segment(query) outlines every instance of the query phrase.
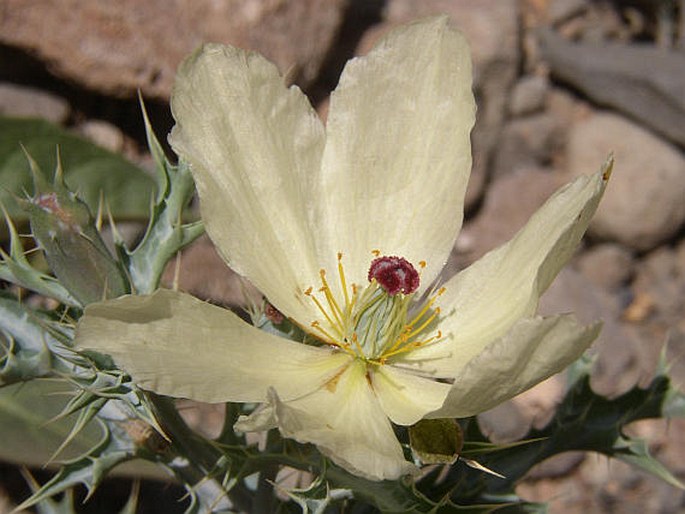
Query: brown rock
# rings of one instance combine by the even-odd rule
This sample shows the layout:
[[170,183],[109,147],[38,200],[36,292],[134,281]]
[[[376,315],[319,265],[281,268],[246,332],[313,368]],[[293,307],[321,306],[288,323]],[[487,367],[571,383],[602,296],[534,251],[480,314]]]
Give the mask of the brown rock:
[[55,74],[81,83],[88,88],[119,96],[132,96],[139,88],[145,96],[165,99],[169,96],[176,68],[180,61],[203,42],[215,41],[255,50],[265,55],[301,83],[309,83],[315,78],[340,24],[346,0],[179,0],[172,2],[164,0],[121,0],[115,3],[104,0],[64,0],[57,2],[41,0],[5,0],[0,18],[0,42],[25,49],[48,63]]
[[494,163],[492,169],[492,175],[497,176],[509,173],[517,169],[548,165],[552,162],[554,156],[563,146],[565,134],[564,127],[557,118],[547,113],[542,113],[520,118],[513,119],[505,125],[494,154]]
[[652,301],[652,308],[663,323],[669,326],[675,326],[682,318],[685,311],[685,280],[684,265],[680,262],[684,254],[680,254],[668,247],[661,247],[646,255],[644,259],[638,264],[636,276],[633,285],[633,292],[637,298],[646,297]]
[[577,267],[582,274],[596,285],[610,291],[614,291],[625,285],[632,275],[634,271],[634,264],[632,254],[624,246],[608,243],[597,245],[583,253],[579,258],[577,262]]
[[535,75],[528,75],[517,81],[511,93],[509,104],[509,112],[514,116],[521,116],[539,111],[543,109],[548,91],[550,86],[546,77]]
[[103,120],[87,120],[76,128],[77,132],[96,144],[113,152],[118,153],[122,151],[124,147],[125,139],[124,135],[119,128]]
[[590,228],[591,233],[602,238],[619,242],[630,248],[642,251],[653,249],[659,244],[669,240],[679,229],[685,221],[685,159],[676,148],[626,119],[612,113],[599,113],[575,124],[570,131],[567,152],[569,172],[575,176],[596,171],[612,151],[615,157],[614,173]]
[[469,209],[475,205],[482,195],[489,165],[490,154],[498,139],[506,111],[506,98],[516,76],[520,57],[518,39],[518,4],[516,0],[423,0],[419,2],[412,0],[387,0],[385,7],[383,21],[376,29],[368,32],[360,43],[358,53],[365,53],[382,33],[399,24],[430,15],[447,14],[456,26],[463,31],[471,47],[474,65],[474,85],[478,106],[477,120],[472,134],[473,148],[473,166],[472,177],[466,196],[466,208]]
[[601,394],[615,394],[626,391],[640,379],[651,373],[654,368],[652,348],[644,342],[634,328],[619,321],[619,300],[591,282],[580,273],[567,267],[557,277],[548,290],[541,298],[539,312],[543,315],[552,315],[562,313],[573,313],[580,322],[586,324],[598,321],[603,321],[602,331],[590,351],[597,355],[592,377],[593,387]]
[[171,261],[165,272],[162,283],[167,287],[172,287],[175,279],[179,290],[187,292],[204,300],[209,300],[225,306],[236,307],[245,307],[250,300],[255,301],[260,298],[259,293],[247,282],[229,268],[223,261],[216,251],[208,236],[203,236],[182,252],[178,274],[176,279],[176,261]]
[[508,241],[519,229],[523,227],[530,217],[564,182],[558,174],[538,168],[522,168],[509,174],[495,178],[489,187],[483,204],[477,216],[466,224],[457,242],[457,250],[465,261],[472,262],[488,251]]

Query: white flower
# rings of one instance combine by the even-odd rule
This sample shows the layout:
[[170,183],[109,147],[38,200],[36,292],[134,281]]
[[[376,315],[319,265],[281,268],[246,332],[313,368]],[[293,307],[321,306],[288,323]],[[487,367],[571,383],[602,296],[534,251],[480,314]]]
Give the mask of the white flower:
[[430,288],[447,259],[462,222],[463,199],[471,164],[469,134],[475,115],[468,47],[462,36],[441,17],[418,22],[393,31],[368,56],[348,62],[332,99],[326,128],[298,88],[285,86],[275,67],[259,55],[225,46],[206,45],[183,63],[178,73],[171,106],[177,123],[169,139],[175,151],[192,165],[207,231],[227,263],[257,286],[278,310],[309,333],[314,344],[300,344],[257,329],[230,312],[177,292],[162,290],[150,296],[130,296],[89,306],[77,329],[77,345],[111,355],[139,385],[162,394],[210,402],[261,402],[263,406],[236,426],[243,431],[277,427],[285,437],[314,444],[342,468],[372,479],[395,479],[413,470],[393,432],[392,424],[411,425],[423,418],[471,416],[490,408],[557,372],[579,357],[598,334],[599,325],[579,326],[571,316],[534,317],[539,298],[575,249],[603,193],[609,170],[578,179],[557,192],[511,241],[487,255],[436,290]]

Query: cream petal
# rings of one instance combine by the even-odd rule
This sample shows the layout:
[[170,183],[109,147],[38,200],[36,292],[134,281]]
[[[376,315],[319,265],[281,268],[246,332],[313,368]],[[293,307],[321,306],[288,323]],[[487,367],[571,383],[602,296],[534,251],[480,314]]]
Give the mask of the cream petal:
[[508,333],[489,345],[463,368],[455,380],[443,406],[426,417],[430,418],[467,417],[487,410],[511,398],[563,369],[581,356],[584,351],[597,337],[601,328],[600,322],[585,327],[578,324],[571,315],[563,315],[547,318],[525,318],[516,323]]
[[593,175],[581,177],[559,190],[534,214],[526,225],[509,242],[489,253],[447,282],[445,291],[438,301],[443,314],[439,324],[445,338],[437,343],[418,349],[404,357],[405,363],[412,363],[424,372],[444,377],[454,377],[464,365],[480,352],[486,345],[506,333],[517,320],[535,313],[540,296],[573,254],[595,211],[605,188],[610,170],[610,166]]
[[297,87],[287,88],[276,67],[258,54],[216,44],[207,44],[187,59],[179,68],[170,104],[176,123],[169,140],[176,153],[189,162],[199,194],[203,219],[208,233],[226,262],[237,272],[247,277],[282,312],[304,324],[312,321],[312,306],[301,294],[302,290],[318,284],[318,269],[309,217],[317,197],[313,188],[318,173],[325,140],[323,125],[306,98]]
[[471,166],[471,157],[469,133],[474,121],[475,107],[471,86],[471,66],[469,48],[461,34],[448,26],[446,16],[423,20],[394,30],[366,56],[349,61],[331,98],[322,168],[322,197],[326,199],[320,221],[320,232],[329,237],[321,239],[319,254],[328,258],[327,266],[333,267],[336,252],[341,251],[345,254],[346,271],[351,282],[364,284],[374,248],[386,255],[400,255],[416,265],[424,259],[428,264],[422,275],[424,287],[429,284],[446,262],[463,218],[463,200]]
[[422,419],[426,413],[436,410],[442,406],[451,386],[431,379],[417,376],[406,371],[386,365],[380,367],[371,374],[372,384],[384,412],[395,424],[407,426],[415,423]]
[[345,371],[325,386],[310,394],[291,401],[282,401],[277,389],[272,392],[267,409],[271,409],[270,414],[262,411],[257,412],[257,419],[243,418],[236,424],[236,429],[245,430],[268,428],[274,418],[283,436],[305,443],[315,444],[321,452],[337,464],[352,473],[373,480],[393,480],[414,471],[415,467],[404,459],[402,449],[394,434],[391,424],[381,408],[366,376],[366,365],[359,361],[352,361]]
[[203,302],[188,295],[168,290],[160,290],[149,296],[129,296],[88,306],[77,327],[75,342],[78,348],[91,350],[110,355],[121,368],[128,372],[139,386],[161,394],[207,402],[265,402],[268,388],[275,387],[283,399],[298,397],[319,387],[349,362],[350,356],[289,341],[256,329],[229,311]]

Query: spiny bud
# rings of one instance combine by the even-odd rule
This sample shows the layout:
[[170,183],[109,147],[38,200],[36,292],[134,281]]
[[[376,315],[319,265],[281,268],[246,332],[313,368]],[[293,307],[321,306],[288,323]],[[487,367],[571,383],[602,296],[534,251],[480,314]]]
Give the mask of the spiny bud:
[[83,305],[104,299],[117,297],[129,292],[128,280],[119,264],[113,259],[101,237],[88,207],[71,192],[67,188],[63,181],[59,158],[54,182],[49,184],[36,163],[31,157],[27,155],[33,176],[34,184],[34,196],[19,202],[27,212],[34,238],[45,253],[47,261],[58,280]]

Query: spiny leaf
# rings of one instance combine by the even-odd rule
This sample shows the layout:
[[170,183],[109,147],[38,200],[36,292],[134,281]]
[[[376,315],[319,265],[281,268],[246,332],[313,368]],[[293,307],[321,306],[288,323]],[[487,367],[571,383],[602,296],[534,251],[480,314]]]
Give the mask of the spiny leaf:
[[63,304],[71,306],[78,306],[79,302],[53,277],[42,272],[31,265],[26,257],[26,252],[15,227],[4,205],[0,204],[10,238],[10,253],[8,254],[0,247],[0,279],[7,281],[56,300]]
[[157,288],[162,274],[167,263],[179,250],[199,237],[205,231],[202,222],[184,223],[182,215],[194,191],[194,184],[187,164],[182,162],[175,167],[166,160],[163,167],[158,167],[157,173],[160,182],[168,182],[167,190],[152,206],[149,223],[144,237],[135,249],[128,252],[128,267],[133,287],[138,294],[149,294]]
[[118,219],[145,219],[150,197],[154,189],[154,181],[147,173],[120,156],[110,152],[43,120],[0,117],[0,132],[3,136],[0,140],[0,182],[3,186],[0,190],[0,203],[6,204],[13,218],[21,225],[27,218],[14,202],[14,198],[31,189],[31,180],[20,144],[34,157],[39,167],[45,170],[55,170],[55,148],[61,148],[66,183],[77,188],[79,194],[92,209],[96,208],[102,191],[110,203],[114,216]]
[[[73,492],[72,490],[67,490],[60,501],[56,501],[51,498],[45,498],[35,505],[38,514],[76,514],[76,511],[74,507]],[[40,489],[40,485],[35,480],[31,474],[27,470],[23,470],[22,473],[25,479],[34,493]]]
[[58,154],[57,161],[57,169],[53,183],[47,181],[41,170],[31,156],[27,155],[34,181],[34,194],[27,200],[19,202],[28,215],[34,238],[42,249],[53,272],[61,284],[84,306],[90,303],[109,298],[114,298],[129,292],[128,280],[121,265],[111,256],[100,234],[90,210],[62,181],[61,162]]
[[640,439],[630,438],[624,438],[623,442],[619,440],[614,444],[614,452],[612,456],[627,463],[637,467],[660,478],[670,484],[681,489],[685,489],[683,483],[676,478],[668,469],[651,455],[646,441]]
[[52,372],[65,373],[72,373],[72,367],[64,357],[71,352],[58,338],[57,324],[47,316],[32,310],[20,303],[12,296],[7,293],[0,291],[0,386],[22,380],[46,376]]
[[[51,380],[34,380],[26,383],[16,384],[0,389],[0,459],[32,466],[43,466],[50,456],[69,433],[74,421],[71,416],[48,423],[60,410],[65,402],[65,398],[74,391],[66,382]],[[101,436],[101,429],[96,425],[91,424],[79,433],[78,437],[74,438],[65,450],[64,455],[70,459],[87,451],[97,443]]]
[[321,476],[310,484],[310,486],[304,489],[294,489],[290,490],[279,488],[279,490],[285,494],[298,505],[301,509],[302,514],[324,514],[327,508],[335,502],[353,498],[352,491],[345,489],[331,489]]
[[16,508],[25,509],[47,498],[80,484],[85,486],[87,490],[86,500],[90,497],[98,486],[102,483],[108,472],[118,465],[134,458],[136,453],[135,448],[122,444],[121,440],[113,437],[109,431],[105,429],[105,434],[101,442],[99,443],[86,454],[65,464],[54,476],[29,498]]
[[156,203],[160,203],[168,193],[170,183],[168,173],[164,172],[168,164],[168,161],[161,145],[155,134],[149,119],[142,95],[139,93],[138,97],[145,128],[147,144],[154,161],[156,170],[155,177],[157,183],[156,194]]
[[[479,460],[482,464],[503,474],[504,480],[462,471],[454,465],[445,480],[445,484],[457,484],[451,493],[455,499],[473,501],[486,495],[513,493],[514,484],[533,466],[551,456],[567,451],[593,451],[631,463],[657,476],[678,487],[684,487],[669,471],[649,454],[646,444],[641,440],[627,436],[623,429],[628,424],[641,419],[665,417],[679,412],[683,404],[683,395],[671,385],[670,378],[663,373],[664,368],[660,367],[650,384],[644,388],[637,386],[616,398],[608,398],[597,394],[591,389],[588,361],[583,361],[575,370],[571,387],[558,407],[553,419],[542,429],[531,429],[525,437],[526,444],[493,449],[480,455]],[[439,493],[440,488],[435,488],[433,493]]]

